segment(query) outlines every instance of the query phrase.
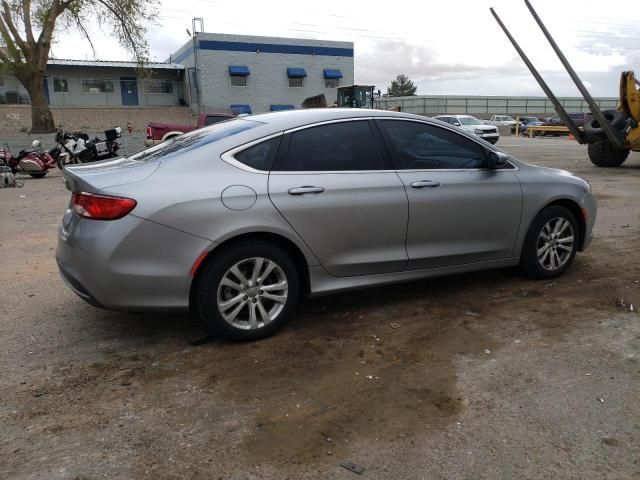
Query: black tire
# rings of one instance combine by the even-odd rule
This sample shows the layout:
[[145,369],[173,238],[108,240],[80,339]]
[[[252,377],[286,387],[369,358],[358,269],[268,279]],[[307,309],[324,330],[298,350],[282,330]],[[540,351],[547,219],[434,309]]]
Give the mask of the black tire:
[[[626,125],[627,118],[625,114],[614,109],[609,109],[602,112],[608,122],[614,129],[619,131],[623,130]],[[598,121],[593,116],[585,123],[584,128],[585,133],[588,137],[591,136],[601,134],[603,133],[603,129]]]
[[[299,294],[299,276],[295,265],[291,258],[280,248],[268,242],[257,240],[248,240],[234,245],[219,252],[207,263],[198,280],[195,301],[197,310],[209,332],[212,336],[220,336],[233,341],[252,341],[272,335],[285,324],[297,306]],[[249,263],[252,258],[262,258],[274,262],[280,269],[280,273],[284,275],[288,289],[285,302],[273,320],[254,329],[243,329],[233,325],[224,319],[218,307],[218,295],[225,292],[225,286],[219,291],[220,284],[232,267],[245,260]],[[243,300],[246,306],[241,308],[236,320],[248,316],[251,308],[257,308],[258,295],[264,295],[261,290],[255,291],[259,286],[248,290]],[[260,305],[269,307],[269,300],[261,296]],[[276,302],[271,302],[271,307],[278,308]],[[276,275],[276,269],[269,275]],[[235,292],[229,296],[236,296]],[[271,278],[267,276],[265,280]]]
[[[547,279],[554,278],[562,274],[569,268],[573,261],[581,240],[578,222],[573,213],[565,207],[557,205],[553,205],[546,208],[537,215],[530,226],[526,237],[522,251],[520,265],[525,274],[536,279]],[[543,265],[538,257],[538,249],[543,248],[545,244],[540,244],[542,230],[550,222],[556,221],[554,219],[563,219],[569,222],[572,230],[573,237],[572,250],[559,268],[553,269],[548,269]],[[562,250],[560,255],[563,255]]]
[[611,149],[611,143],[605,138],[599,138],[588,144],[588,153],[590,161],[595,165],[599,167],[618,167],[626,161],[630,151],[629,149]]
[[42,178],[46,176],[48,172],[46,171],[42,172],[28,172],[31,177],[36,178]]

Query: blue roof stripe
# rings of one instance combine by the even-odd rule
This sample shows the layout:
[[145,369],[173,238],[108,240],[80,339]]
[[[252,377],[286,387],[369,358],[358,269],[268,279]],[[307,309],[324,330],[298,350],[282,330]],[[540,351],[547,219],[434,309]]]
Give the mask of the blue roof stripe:
[[239,51],[246,52],[274,53],[287,54],[352,57],[354,56],[354,50],[349,48],[311,46],[274,44],[264,43],[251,43],[227,41],[207,40],[200,40],[198,43],[200,49],[207,50]]

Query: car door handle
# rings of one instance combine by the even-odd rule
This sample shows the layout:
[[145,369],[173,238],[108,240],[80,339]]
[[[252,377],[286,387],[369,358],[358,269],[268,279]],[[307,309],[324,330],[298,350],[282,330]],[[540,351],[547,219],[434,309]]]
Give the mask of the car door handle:
[[324,187],[308,186],[301,186],[303,187],[292,188],[287,191],[291,195],[319,194],[325,191]]
[[440,182],[436,181],[428,180],[424,180],[422,181],[418,181],[411,183],[411,187],[414,188],[432,188],[440,186]]

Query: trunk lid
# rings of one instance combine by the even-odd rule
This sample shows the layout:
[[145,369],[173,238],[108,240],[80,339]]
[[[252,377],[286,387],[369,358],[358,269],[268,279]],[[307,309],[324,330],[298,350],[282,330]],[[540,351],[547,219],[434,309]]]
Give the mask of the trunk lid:
[[159,167],[161,162],[142,162],[128,158],[118,158],[116,159],[71,166],[65,168],[63,172],[65,181],[65,185],[67,189],[73,192],[79,192],[96,193],[103,189],[119,185],[123,185],[138,182],[144,180],[152,175]]

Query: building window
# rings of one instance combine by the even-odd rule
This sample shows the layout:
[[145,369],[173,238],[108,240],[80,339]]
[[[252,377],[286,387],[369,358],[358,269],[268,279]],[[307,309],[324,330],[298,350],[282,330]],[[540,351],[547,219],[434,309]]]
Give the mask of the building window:
[[235,75],[230,77],[231,79],[231,85],[237,87],[246,87],[247,85],[247,77],[245,76],[235,76]]
[[0,76],[0,87],[5,87],[5,83],[4,78],[3,76]]
[[325,78],[325,88],[337,88],[339,85],[339,79],[337,78]]
[[301,78],[289,78],[289,87],[296,88],[302,88],[303,86],[303,82],[304,78],[300,77]]
[[83,93],[114,93],[114,80],[92,79],[81,79],[81,88]]
[[59,77],[53,77],[52,82],[53,80],[53,88],[54,92],[61,93],[65,93],[69,91],[68,86],[68,82],[67,78]]
[[148,80],[144,82],[145,88],[145,93],[156,94],[173,94],[173,82],[170,80]]

